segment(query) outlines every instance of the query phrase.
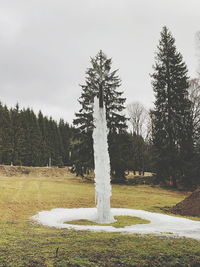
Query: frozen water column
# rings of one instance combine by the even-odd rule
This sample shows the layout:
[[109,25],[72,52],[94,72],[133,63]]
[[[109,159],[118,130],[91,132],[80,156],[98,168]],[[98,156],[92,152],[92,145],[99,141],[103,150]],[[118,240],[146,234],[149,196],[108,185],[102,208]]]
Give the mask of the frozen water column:
[[93,133],[94,160],[95,168],[94,173],[95,171],[95,196],[97,207],[97,222],[102,223],[110,223],[115,221],[110,211],[110,198],[111,194],[110,173],[110,160],[108,150],[107,133],[108,135],[107,124],[106,119],[105,108],[103,104],[103,98],[100,93],[99,101],[95,97],[94,104],[94,111],[93,118],[95,127]]

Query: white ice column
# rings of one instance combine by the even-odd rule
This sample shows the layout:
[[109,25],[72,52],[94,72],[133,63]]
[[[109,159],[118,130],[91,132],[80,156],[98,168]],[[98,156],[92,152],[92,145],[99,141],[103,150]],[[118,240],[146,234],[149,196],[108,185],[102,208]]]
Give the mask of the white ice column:
[[110,211],[111,184],[110,183],[110,160],[108,150],[108,145],[107,138],[108,132],[106,119],[105,108],[100,108],[99,103],[97,98],[95,98],[94,103],[94,116],[93,114],[94,122],[95,127],[93,133],[94,158],[95,170],[95,195],[97,206],[97,222],[102,223],[110,223],[115,221]]

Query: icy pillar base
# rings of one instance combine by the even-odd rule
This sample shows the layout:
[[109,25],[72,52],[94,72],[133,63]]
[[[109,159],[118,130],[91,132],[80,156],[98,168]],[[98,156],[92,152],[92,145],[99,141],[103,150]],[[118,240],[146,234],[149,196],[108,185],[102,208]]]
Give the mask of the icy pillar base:
[[99,196],[97,206],[97,222],[100,223],[110,223],[115,222],[115,220],[112,214],[111,215],[110,206],[110,196],[109,198],[105,198],[104,194],[103,196]]

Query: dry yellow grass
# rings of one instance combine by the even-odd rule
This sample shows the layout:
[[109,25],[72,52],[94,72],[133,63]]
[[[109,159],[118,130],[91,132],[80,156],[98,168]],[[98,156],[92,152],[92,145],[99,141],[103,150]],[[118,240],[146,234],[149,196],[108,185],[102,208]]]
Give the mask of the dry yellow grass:
[[[39,211],[54,208],[65,208],[94,207],[94,184],[88,183],[72,174],[66,169],[50,168],[30,168],[31,172],[27,175],[23,174],[23,177],[0,177],[0,221],[27,219]],[[112,189],[111,207],[131,208],[158,211],[160,212],[159,207],[168,206],[172,206],[186,197],[188,193],[165,190],[158,187],[140,186],[114,185],[113,184]]]
[[[96,266],[100,267],[107,266],[115,267],[120,266],[175,266],[178,262],[182,267],[191,263],[200,264],[199,253],[200,253],[199,242],[195,240],[185,239],[174,240],[173,238],[159,238],[155,236],[125,235],[110,233],[101,233],[79,232],[72,230],[49,228],[34,223],[29,219],[39,211],[57,208],[94,207],[94,184],[86,182],[80,178],[76,177],[65,169],[49,168],[27,168],[12,167],[8,170],[17,176],[7,177],[3,169],[0,168],[0,266],[4,266],[17,267],[22,266],[26,267],[39,266],[80,266],[84,267],[89,266]],[[112,190],[113,195],[111,201],[111,206],[116,207],[142,209],[159,212],[161,212],[159,207],[168,206],[172,206],[186,197],[188,193],[165,190],[159,187],[141,186],[113,185]],[[126,225],[129,220],[126,218]],[[124,217],[121,223],[124,223]]]

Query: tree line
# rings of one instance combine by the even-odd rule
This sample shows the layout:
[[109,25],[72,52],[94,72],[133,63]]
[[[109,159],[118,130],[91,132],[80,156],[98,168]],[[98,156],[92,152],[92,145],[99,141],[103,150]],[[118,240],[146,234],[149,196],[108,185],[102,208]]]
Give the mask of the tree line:
[[54,120],[43,115],[41,110],[37,116],[31,109],[20,109],[18,104],[13,108],[8,109],[8,106],[0,104],[0,164],[7,164],[31,166],[46,166],[50,164],[59,166],[68,165],[70,162],[70,139],[73,133],[72,127],[61,119],[58,123]]
[[[44,117],[41,111],[37,116],[31,109],[19,109],[18,105],[10,109],[0,103],[0,163],[7,164],[12,163],[16,165],[21,164],[29,166],[44,166],[50,163],[57,166],[72,165],[78,176],[82,176],[95,168],[93,158],[93,142],[92,137],[93,127],[93,107],[94,97],[99,95],[99,89],[103,88],[108,130],[108,138],[112,180],[123,182],[126,180],[126,170],[150,171],[156,174],[157,182],[178,187],[196,187],[200,182],[200,85],[199,78],[189,79],[187,67],[180,52],[176,49],[175,39],[167,27],[163,27],[159,43],[155,57],[155,61],[151,75],[152,85],[155,97],[154,107],[148,111],[138,102],[127,106],[129,117],[125,114],[126,106],[126,100],[121,89],[121,80],[118,74],[118,70],[112,70],[112,59],[108,57],[100,50],[96,56],[91,59],[91,65],[86,71],[85,84],[81,85],[81,95],[79,99],[80,109],[76,114],[72,126],[62,120],[58,123],[51,118]],[[131,131],[128,130],[128,123],[131,123]],[[142,129],[145,122],[146,130]]]
[[148,170],[156,173],[157,181],[175,187],[192,187],[200,184],[200,122],[199,79],[189,80],[187,67],[183,60],[182,56],[176,47],[174,38],[167,27],[163,27],[155,58],[154,71],[151,76],[153,89],[155,97],[154,108],[148,112],[150,119],[148,123],[146,139],[142,133],[142,124],[147,116],[141,106],[136,103],[128,106],[132,131],[128,133],[127,128],[128,118],[123,114],[125,99],[123,96],[123,92],[119,90],[121,82],[117,74],[118,70],[111,71],[112,61],[101,50],[96,57],[91,59],[91,66],[86,72],[85,84],[81,86],[82,88],[82,93],[79,101],[81,108],[79,112],[75,114],[76,118],[73,123],[79,131],[79,159],[82,165],[94,168],[93,158],[92,137],[93,124],[92,117],[94,96],[98,96],[99,88],[103,87],[107,121],[109,131],[108,138],[112,177],[125,180],[125,171],[131,169],[136,170]]

